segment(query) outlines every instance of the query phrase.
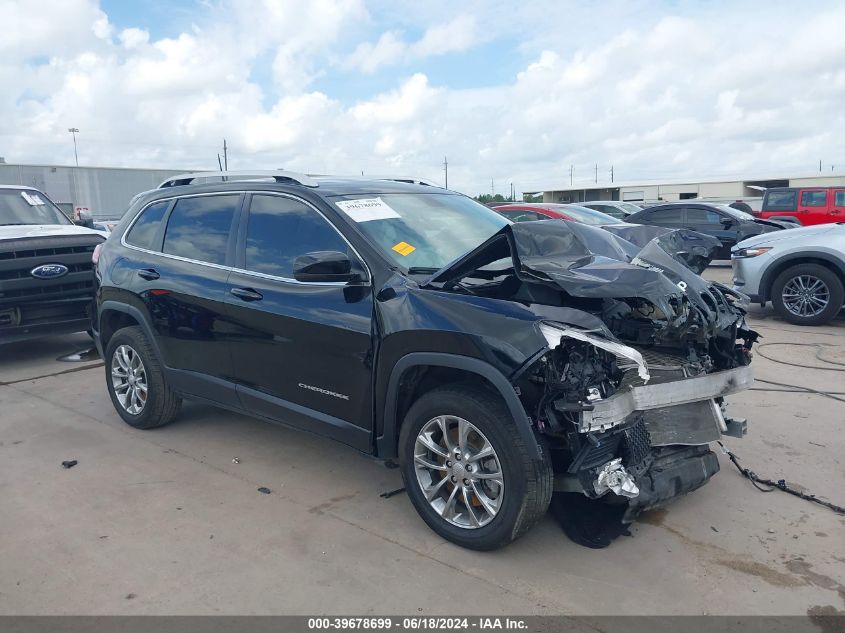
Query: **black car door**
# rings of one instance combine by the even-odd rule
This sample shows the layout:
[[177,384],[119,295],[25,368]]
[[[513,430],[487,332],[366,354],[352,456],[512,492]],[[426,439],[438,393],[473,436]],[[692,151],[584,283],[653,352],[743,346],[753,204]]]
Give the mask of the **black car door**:
[[[352,247],[315,207],[301,199],[288,195],[256,193],[250,195],[239,225],[237,262],[228,284],[227,312],[236,332],[231,349],[234,368],[239,383],[238,392],[244,406],[257,414],[328,435],[364,451],[370,448],[372,425],[371,401],[373,301],[366,268]],[[367,279],[361,283],[295,281],[292,266],[296,257],[318,251],[338,251],[349,254]]]
[[142,212],[124,238],[131,257],[117,262],[112,278],[125,277],[127,286],[143,303],[149,315],[164,363],[170,371],[168,378],[174,388],[224,404],[237,404],[237,396],[231,378],[232,366],[228,340],[230,329],[224,318],[224,301],[228,294],[229,265],[234,248],[233,229],[242,194],[183,196],[173,201],[155,203]]
[[737,243],[737,232],[738,222],[729,216],[709,207],[702,206],[686,207],[686,221],[688,228],[718,238],[722,245],[715,257],[717,259],[730,259],[731,247]]

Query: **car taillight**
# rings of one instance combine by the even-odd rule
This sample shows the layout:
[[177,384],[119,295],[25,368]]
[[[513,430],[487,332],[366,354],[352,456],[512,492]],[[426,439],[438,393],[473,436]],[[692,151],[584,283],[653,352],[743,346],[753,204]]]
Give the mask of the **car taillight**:
[[102,243],[96,245],[94,250],[92,254],[92,261],[95,266],[98,264],[99,259],[102,246]]

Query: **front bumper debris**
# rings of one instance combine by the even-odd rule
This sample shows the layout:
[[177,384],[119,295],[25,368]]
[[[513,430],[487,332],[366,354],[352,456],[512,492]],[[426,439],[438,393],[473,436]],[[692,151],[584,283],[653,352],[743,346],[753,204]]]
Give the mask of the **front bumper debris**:
[[687,447],[675,450],[667,450],[655,458],[647,472],[638,478],[639,495],[628,500],[628,507],[622,519],[623,523],[632,523],[641,512],[659,507],[670,500],[693,491],[704,485],[720,468],[716,454],[709,450],[708,445]]
[[632,476],[630,475],[622,464],[621,458],[617,458],[604,465],[599,472],[594,485],[596,494],[600,496],[609,491],[613,491],[616,495],[631,498],[639,496],[639,489]]
[[736,368],[695,377],[656,384],[633,386],[626,390],[618,392],[604,400],[593,402],[590,410],[583,411],[580,422],[580,432],[602,432],[621,424],[635,411],[646,411],[710,400],[738,392],[750,388],[753,383],[753,375],[750,366],[741,366]]

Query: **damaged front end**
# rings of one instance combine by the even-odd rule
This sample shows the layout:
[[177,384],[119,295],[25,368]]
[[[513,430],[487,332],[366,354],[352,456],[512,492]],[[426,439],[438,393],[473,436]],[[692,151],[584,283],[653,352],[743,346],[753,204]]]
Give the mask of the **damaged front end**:
[[622,522],[632,522],[639,513],[703,486],[720,467],[709,445],[723,434],[742,436],[746,423],[726,417],[724,397],[752,386],[751,349],[758,335],[745,326],[744,297],[725,287],[705,281],[694,271],[704,267],[718,246],[709,237],[682,231],[664,232],[638,244],[601,229],[564,222],[534,222],[511,225],[427,282],[431,288],[519,302],[539,317],[534,325],[546,346],[511,377],[535,429],[548,439],[555,469],[555,489],[627,505]]

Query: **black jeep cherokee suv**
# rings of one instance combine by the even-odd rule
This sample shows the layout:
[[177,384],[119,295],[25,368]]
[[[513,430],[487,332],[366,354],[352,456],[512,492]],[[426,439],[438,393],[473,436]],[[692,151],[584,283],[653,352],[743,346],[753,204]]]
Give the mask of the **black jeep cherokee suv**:
[[519,538],[546,512],[554,489],[625,506],[624,521],[704,484],[720,467],[708,444],[724,433],[742,435],[743,423],[723,416],[723,396],[750,386],[750,349],[756,334],[745,328],[742,296],[695,275],[716,247],[680,230],[645,235],[641,226],[612,232],[567,222],[512,223],[463,195],[414,181],[314,178],[283,171],[229,175],[189,174],[166,181],[161,188],[138,197],[101,250],[96,268],[97,308],[93,328],[105,362],[107,387],[116,411],[131,426],[148,429],[171,422],[185,396],[322,434],[381,459],[398,459],[410,499],[425,522],[441,536],[466,547],[491,550]]

